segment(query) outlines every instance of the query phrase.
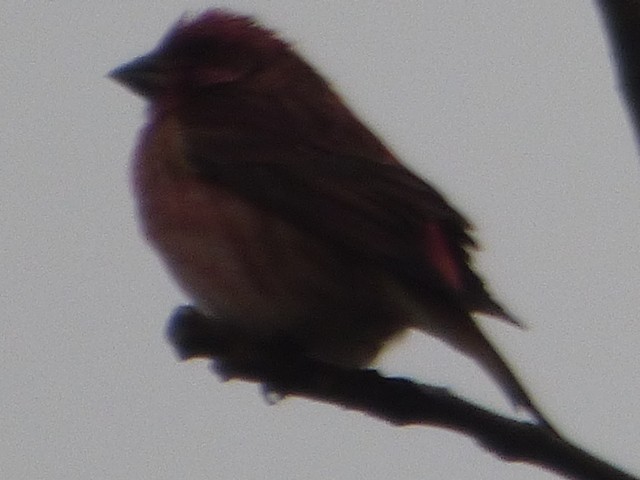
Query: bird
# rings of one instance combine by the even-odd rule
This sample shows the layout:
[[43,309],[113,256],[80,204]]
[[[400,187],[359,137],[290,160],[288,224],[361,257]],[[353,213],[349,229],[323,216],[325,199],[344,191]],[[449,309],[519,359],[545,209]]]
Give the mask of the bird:
[[232,323],[250,340],[267,343],[286,338],[307,358],[349,368],[365,368],[371,364],[391,341],[409,330],[419,330],[442,341],[475,361],[497,382],[515,407],[529,412],[539,425],[552,428],[512,369],[478,326],[476,315],[487,315],[520,327],[520,321],[496,301],[473,268],[472,254],[477,248],[470,222],[433,187],[403,164],[366,124],[359,120],[334,87],[281,36],[249,16],[215,8],[191,17],[183,16],[152,51],[109,72],[111,77],[148,101],[147,122],[141,131],[132,162],[132,186],[142,233],[163,260],[169,272],[199,312],[215,321]]

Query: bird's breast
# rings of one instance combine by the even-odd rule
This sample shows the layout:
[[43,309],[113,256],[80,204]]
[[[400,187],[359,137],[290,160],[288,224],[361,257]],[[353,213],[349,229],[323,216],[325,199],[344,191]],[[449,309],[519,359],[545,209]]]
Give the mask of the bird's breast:
[[276,274],[286,252],[282,241],[296,241],[292,231],[284,232],[282,223],[265,217],[265,213],[223,188],[201,180],[190,167],[186,156],[180,124],[172,117],[151,124],[143,133],[133,167],[133,186],[143,233],[151,244],[158,250],[180,287],[206,312],[247,318],[268,316],[277,312],[294,308],[285,296],[286,287]]

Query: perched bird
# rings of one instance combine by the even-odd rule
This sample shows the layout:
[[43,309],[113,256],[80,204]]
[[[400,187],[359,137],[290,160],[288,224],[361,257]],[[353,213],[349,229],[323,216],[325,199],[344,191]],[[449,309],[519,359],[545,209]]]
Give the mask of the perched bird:
[[237,325],[253,340],[268,342],[287,337],[306,357],[349,367],[363,367],[371,363],[389,340],[412,327],[434,336],[476,360],[501,386],[515,405],[526,409],[542,424],[548,424],[512,371],[476,325],[473,313],[488,314],[518,326],[518,322],[491,297],[469,263],[474,244],[468,222],[433,188],[400,163],[393,153],[355,116],[326,81],[281,38],[252,19],[214,9],[191,19],[181,18],[155,50],[111,72],[111,76],[150,101],[148,125],[143,129],[133,164],[133,185],[144,235],[161,255],[174,279],[204,315]]

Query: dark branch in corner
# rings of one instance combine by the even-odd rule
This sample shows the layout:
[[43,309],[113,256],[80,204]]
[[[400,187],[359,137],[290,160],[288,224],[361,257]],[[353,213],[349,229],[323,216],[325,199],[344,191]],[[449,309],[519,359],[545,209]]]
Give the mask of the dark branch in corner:
[[174,313],[168,326],[168,336],[182,359],[201,357],[214,359],[218,371],[227,379],[239,379],[262,384],[266,391],[282,396],[295,395],[360,411],[397,425],[424,425],[450,429],[473,437],[487,449],[505,460],[529,463],[560,473],[569,478],[596,480],[631,479],[635,478],[602,461],[543,428],[497,415],[452,395],[446,389],[418,384],[403,378],[384,378],[376,370],[348,370],[307,359],[290,350],[279,348],[265,350],[263,346],[249,345],[245,337],[231,325],[212,321],[190,307],[180,307]]
[[609,40],[614,58],[618,69],[618,80],[625,98],[634,125],[637,143],[640,143],[640,2],[636,0],[599,0],[598,2],[609,36]]

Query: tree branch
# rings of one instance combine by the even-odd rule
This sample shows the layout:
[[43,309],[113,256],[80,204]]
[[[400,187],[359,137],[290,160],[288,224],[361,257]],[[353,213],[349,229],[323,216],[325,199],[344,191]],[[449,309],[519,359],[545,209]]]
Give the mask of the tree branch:
[[408,379],[383,377],[375,370],[349,370],[308,359],[287,348],[251,344],[243,334],[227,323],[214,321],[200,314],[193,307],[180,307],[174,312],[168,327],[168,336],[182,359],[203,357],[215,360],[216,369],[226,379],[234,378],[262,384],[266,391],[281,396],[294,395],[328,403],[363,412],[396,425],[418,425],[434,426],[454,430],[474,438],[488,450],[507,461],[517,461],[539,466],[572,478],[590,480],[635,479],[633,477],[599,459],[539,426],[502,417],[459,398],[453,395],[446,389],[418,384]]
[[618,80],[627,103],[627,107],[631,115],[636,135],[636,139],[640,144],[640,0],[599,0],[597,3],[601,10],[605,25],[608,31],[610,44],[618,69]]

